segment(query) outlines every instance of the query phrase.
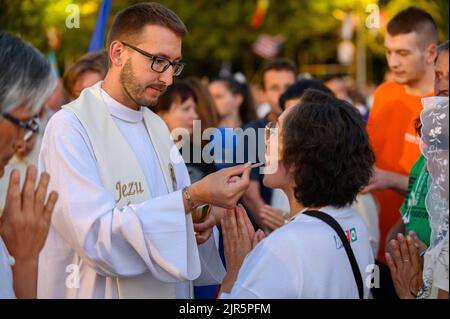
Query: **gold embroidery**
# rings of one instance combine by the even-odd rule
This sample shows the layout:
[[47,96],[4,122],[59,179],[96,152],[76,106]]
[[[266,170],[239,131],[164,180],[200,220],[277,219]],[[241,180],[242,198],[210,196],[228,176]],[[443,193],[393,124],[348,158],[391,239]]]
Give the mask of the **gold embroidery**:
[[169,163],[169,167],[170,175],[172,182],[173,189],[174,191],[178,189],[177,186],[177,181],[173,165],[172,163]]
[[118,198],[116,198],[115,202],[118,203],[124,198],[144,193],[144,190],[141,182],[135,182],[123,183],[119,181],[119,182],[116,183],[116,190],[118,193]]

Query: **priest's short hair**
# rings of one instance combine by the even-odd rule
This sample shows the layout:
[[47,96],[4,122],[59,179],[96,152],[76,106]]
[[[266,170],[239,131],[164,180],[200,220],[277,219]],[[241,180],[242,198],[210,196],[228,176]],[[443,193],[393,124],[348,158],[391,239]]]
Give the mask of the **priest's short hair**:
[[149,2],[145,3],[139,3],[124,9],[117,14],[112,24],[108,37],[107,46],[109,47],[113,41],[126,41],[133,42],[133,38],[139,35],[140,31],[147,25],[158,25],[168,28],[181,38],[184,38],[188,32],[186,26],[174,12],[161,4],[153,2]]

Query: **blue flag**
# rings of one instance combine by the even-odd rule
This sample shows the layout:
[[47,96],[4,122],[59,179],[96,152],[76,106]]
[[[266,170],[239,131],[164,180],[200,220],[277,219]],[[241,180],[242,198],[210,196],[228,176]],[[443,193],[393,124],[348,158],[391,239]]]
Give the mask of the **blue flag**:
[[102,0],[102,2],[97,19],[95,29],[91,39],[88,51],[93,52],[100,50],[104,48],[104,43],[106,31],[107,24],[110,12],[111,6],[111,0]]

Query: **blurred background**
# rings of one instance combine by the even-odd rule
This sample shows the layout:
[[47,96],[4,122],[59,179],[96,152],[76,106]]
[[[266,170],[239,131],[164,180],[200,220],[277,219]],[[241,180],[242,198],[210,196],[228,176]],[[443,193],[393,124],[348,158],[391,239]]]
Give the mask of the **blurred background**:
[[[213,77],[219,74],[241,72],[253,83],[257,83],[258,70],[264,60],[278,56],[287,57],[298,63],[300,74],[321,78],[335,74],[348,75],[360,85],[378,84],[385,78],[387,69],[384,56],[383,42],[386,22],[397,12],[412,5],[425,9],[436,19],[440,32],[440,42],[448,38],[449,22],[449,0],[428,1],[424,0],[273,0],[165,0],[160,2],[175,11],[187,25],[190,33],[184,42],[183,56],[188,64],[183,76],[198,76]],[[0,28],[20,36],[46,54],[61,74],[70,65],[86,52],[98,49],[104,42],[103,35],[107,32],[115,14],[122,9],[140,1],[122,0],[21,0],[17,1],[0,0]],[[93,35],[97,27],[97,35]]]

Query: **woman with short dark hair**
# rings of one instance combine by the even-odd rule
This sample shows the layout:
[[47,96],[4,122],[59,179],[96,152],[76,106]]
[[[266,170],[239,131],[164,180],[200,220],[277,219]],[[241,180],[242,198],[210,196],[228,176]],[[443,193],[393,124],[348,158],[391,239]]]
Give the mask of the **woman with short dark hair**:
[[227,263],[227,273],[221,289],[223,298],[368,298],[369,288],[365,284],[373,263],[373,257],[365,224],[351,205],[358,193],[369,181],[374,158],[360,114],[350,104],[318,91],[308,90],[300,104],[286,110],[280,117],[277,123],[266,129],[266,162],[264,184],[272,188],[281,188],[289,198],[291,210],[290,221],[263,240],[261,231],[254,232],[242,207],[238,207],[234,212],[229,211],[222,222]]

